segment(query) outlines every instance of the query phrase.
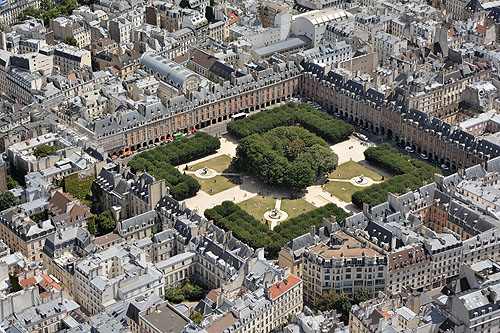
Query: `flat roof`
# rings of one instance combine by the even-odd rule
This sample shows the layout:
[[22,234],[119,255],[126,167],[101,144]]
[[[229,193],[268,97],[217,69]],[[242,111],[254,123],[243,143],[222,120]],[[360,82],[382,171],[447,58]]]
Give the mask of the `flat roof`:
[[147,314],[142,316],[144,319],[161,332],[170,333],[181,333],[186,325],[190,322],[168,306],[166,306]]
[[297,37],[289,38],[289,39],[267,46],[256,49],[255,52],[257,55],[261,56],[273,55],[271,54],[282,52],[306,45],[312,42],[311,39],[306,36],[299,36]]

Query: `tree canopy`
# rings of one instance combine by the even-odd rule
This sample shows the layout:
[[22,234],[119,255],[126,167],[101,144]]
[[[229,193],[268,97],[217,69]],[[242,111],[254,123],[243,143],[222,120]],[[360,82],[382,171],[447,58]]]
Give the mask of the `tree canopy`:
[[321,296],[316,300],[316,306],[319,310],[323,311],[336,310],[337,314],[339,314],[342,321],[347,322],[349,318],[349,313],[351,308],[353,304],[358,304],[365,301],[369,300],[370,298],[369,294],[366,288],[362,287],[355,291],[352,300],[348,295],[344,293],[338,294],[333,290],[328,290],[323,292]]
[[48,156],[49,156],[55,153],[57,149],[57,147],[50,145],[42,145],[35,147],[33,154],[34,156],[38,158],[42,158]]
[[23,289],[19,282],[19,278],[16,274],[10,273],[9,274],[9,280],[11,284],[11,292],[17,292]]
[[397,175],[379,184],[375,184],[360,191],[356,192],[352,195],[352,202],[359,207],[362,207],[363,203],[367,203],[371,206],[377,205],[387,200],[388,193],[401,194],[406,193],[408,189],[415,190],[422,186],[424,182],[432,182],[435,173],[440,173],[439,169],[432,166],[425,162],[402,155],[388,143],[384,143],[377,147],[368,148],[364,153],[367,161],[383,169]]
[[43,19],[45,26],[48,26],[51,19],[54,19],[60,16],[67,16],[72,14],[73,10],[78,7],[76,0],[55,0],[54,3],[49,0],[42,0],[40,3],[40,10],[33,7],[29,7],[24,10],[18,17],[18,21],[23,21],[30,17],[38,18],[39,19]]
[[[175,303],[179,303],[187,301],[193,302],[194,301],[198,301],[204,298],[208,291],[206,286],[191,283],[190,278],[186,278],[181,284],[174,288],[168,289],[165,290],[165,298],[170,302]],[[203,317],[200,319],[203,320]]]
[[7,187],[10,191],[10,189],[14,189],[18,187],[19,187],[19,183],[10,175],[7,175],[6,177]]
[[343,221],[348,215],[344,210],[332,203],[326,205],[285,221],[272,230],[231,201],[224,201],[221,205],[205,210],[204,214],[206,218],[213,221],[215,225],[225,230],[231,230],[234,236],[245,243],[254,248],[264,248],[268,256],[275,258],[285,243],[307,232],[312,224],[317,227],[321,227],[323,218],[328,218],[332,216],[336,216],[338,222]]
[[73,35],[70,35],[65,38],[65,43],[72,46],[78,46],[78,42],[77,41]]
[[353,133],[354,129],[352,125],[336,119],[324,112],[320,111],[309,105],[304,103],[297,104],[289,101],[287,104],[266,111],[262,111],[247,118],[229,123],[227,127],[228,132],[238,138],[242,138],[256,133],[261,134],[280,126],[287,126],[299,124],[304,128],[326,140],[331,143],[337,143],[345,140]]
[[263,183],[278,186],[286,186],[296,190],[302,189],[313,184],[316,179],[320,174],[334,170],[338,162],[338,156],[332,151],[324,140],[303,128],[295,126],[282,126],[273,129],[263,134],[253,134],[240,140],[236,155],[236,165],[238,169],[247,171],[253,174]]
[[201,324],[204,318],[202,314],[199,312],[195,312],[189,317],[194,323],[199,324]]
[[63,191],[70,194],[77,199],[78,199],[84,204],[91,208],[92,204],[92,200],[91,191],[95,175],[80,176],[79,174],[75,173],[64,177],[61,184]]
[[178,171],[174,166],[186,163],[214,153],[220,148],[220,143],[219,139],[202,132],[198,132],[195,136],[172,142],[141,153],[135,156],[128,164],[134,171],[146,171],[154,176],[158,179],[165,179],[166,186],[170,188],[170,192],[175,199],[179,200],[183,200],[196,194],[201,187],[197,180]]
[[113,231],[116,226],[116,221],[114,220],[110,210],[106,210],[99,214],[95,214],[89,219],[88,224],[88,231],[93,235],[102,235]]
[[10,191],[5,191],[1,193],[0,194],[0,211],[2,211],[15,206],[19,204],[18,200],[15,197]]

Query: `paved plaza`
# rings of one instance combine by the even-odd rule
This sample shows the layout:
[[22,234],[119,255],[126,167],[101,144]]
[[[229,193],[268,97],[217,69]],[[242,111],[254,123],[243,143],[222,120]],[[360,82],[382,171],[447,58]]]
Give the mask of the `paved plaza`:
[[[186,165],[179,165],[178,170],[194,175],[200,180],[217,176],[239,176],[242,184],[236,184],[232,187],[219,193],[211,194],[201,190],[193,197],[185,200],[186,205],[191,207],[199,213],[203,214],[205,210],[213,207],[227,200],[231,201],[237,204],[259,195],[271,197],[277,199],[277,204],[276,209],[280,209],[279,205],[282,199],[290,198],[295,194],[290,191],[284,191],[264,185],[251,176],[246,174],[241,174],[218,172],[208,167],[204,173],[202,168],[196,171],[190,170],[185,170]],[[350,139],[340,143],[331,146],[331,148],[339,157],[339,165],[351,161],[358,162],[362,165],[386,177],[390,176],[385,172],[374,168],[365,161],[363,153],[371,144],[352,137]],[[359,212],[359,209],[351,203],[343,201],[324,190],[324,185],[314,185],[307,188],[303,193],[302,197],[308,202],[316,207],[320,207],[329,203],[333,203],[342,208],[348,211],[355,212]],[[221,147],[216,153],[194,161],[188,164],[189,166],[198,165],[222,155],[227,155],[234,158],[236,154],[237,141],[228,136],[221,137]],[[346,182],[362,189],[367,186],[381,182],[365,176],[367,181],[362,184],[356,184],[356,178],[347,180],[335,179],[329,179],[329,181],[342,182]],[[272,227],[276,226],[278,222],[272,221]]]

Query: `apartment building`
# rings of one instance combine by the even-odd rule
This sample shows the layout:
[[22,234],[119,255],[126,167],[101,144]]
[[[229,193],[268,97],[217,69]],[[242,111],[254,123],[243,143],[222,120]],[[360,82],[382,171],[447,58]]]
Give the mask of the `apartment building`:
[[64,230],[60,230],[47,237],[43,246],[42,257],[45,267],[50,275],[56,277],[71,295],[75,295],[74,278],[75,266],[78,261],[89,255],[94,248],[94,244],[92,243],[91,236],[87,230],[76,226]]
[[64,321],[72,319],[70,316],[74,311],[79,309],[80,307],[75,301],[65,298],[55,299],[33,307],[30,307],[21,312],[17,312],[7,319],[10,319],[11,326],[18,325],[25,328],[27,332],[46,332],[48,333],[57,332],[67,327]]
[[432,272],[433,266],[430,255],[421,244],[413,244],[396,250],[388,255],[387,287],[386,290],[387,294],[396,294],[411,290],[422,291],[430,287],[432,282]]
[[152,294],[163,295],[163,275],[153,264],[146,262],[146,253],[135,247],[121,243],[87,257],[75,265],[75,278],[74,282],[75,290],[74,296],[81,306],[86,309],[89,313],[94,314],[105,312],[112,306],[121,301],[126,301],[139,296],[147,296]]
[[33,94],[40,90],[42,86],[42,79],[40,75],[21,68],[10,66],[7,71],[6,75],[8,91],[9,97],[18,102],[22,104],[27,105],[33,102]]
[[118,221],[116,229],[119,235],[124,239],[128,241],[132,239],[136,239],[149,238],[153,235],[157,233],[161,230],[162,224],[161,220],[156,211],[152,210],[147,212],[137,215],[121,221]]
[[404,146],[413,147],[417,153],[427,155],[430,160],[446,165],[452,170],[475,165],[490,158],[494,158],[500,154],[500,146],[482,138],[475,137],[458,128],[452,128],[445,122],[422,111],[407,108],[402,102],[405,97],[399,94],[397,90],[391,95],[381,92],[362,83],[346,74],[335,70],[327,71],[323,68],[313,64],[305,64],[304,74],[301,83],[300,91],[308,98],[315,100],[331,112],[336,112],[347,119],[366,127],[372,131],[388,137]]
[[86,66],[91,68],[91,56],[90,51],[80,49],[60,42],[53,51],[54,61],[54,66],[58,68],[59,72],[66,74],[71,71],[80,69]]
[[130,327],[132,333],[155,332],[170,332],[175,333],[183,331],[185,326],[187,326],[190,322],[189,318],[182,314],[166,301],[157,300],[145,309],[138,308],[134,303],[132,303],[127,314],[127,321]]
[[40,221],[36,223],[32,220],[22,207],[16,207],[8,210],[4,211],[0,217],[0,236],[13,252],[20,252],[30,260],[38,263],[42,258],[41,253],[46,240],[49,236],[55,233],[56,228],[51,220]]
[[262,23],[262,27],[266,28],[274,26],[276,23],[276,17],[287,14],[291,14],[291,10],[276,3],[268,1],[264,1],[260,3],[258,10],[259,12],[259,17]]
[[32,73],[40,71],[44,75],[48,75],[52,74],[53,66],[53,60],[51,56],[48,56],[37,53],[23,53],[25,54],[13,55],[10,58],[10,65],[21,68],[26,70]]
[[302,299],[302,280],[290,274],[285,276],[278,276],[276,282],[263,286],[259,286],[256,290],[246,293],[239,299],[227,299],[228,302],[236,302],[233,308],[215,320],[205,331],[212,333],[227,331],[240,333],[247,332],[258,332],[269,333],[287,323],[290,317],[299,313],[302,309],[303,304]]
[[132,22],[127,19],[128,18],[122,17],[117,18],[113,19],[108,22],[109,28],[110,37],[116,42],[120,45],[130,43],[132,31],[134,27]]
[[17,1],[6,1],[0,8],[0,21],[4,26],[8,26],[13,24],[18,20],[18,16],[26,9],[30,7],[37,9],[40,7],[40,0],[19,0]]
[[[75,124],[76,128],[92,136],[92,140],[98,145],[102,145],[106,152],[117,155],[121,152],[135,150],[161,140],[177,132],[186,132],[193,129],[198,129],[230,119],[230,115],[242,112],[259,110],[286,100],[298,92],[299,78],[301,74],[298,67],[292,62],[286,62],[242,76],[220,84],[216,84],[209,88],[196,87],[190,94],[172,97],[167,100],[165,106],[159,102],[148,104],[143,113],[147,120],[145,124],[137,118],[130,118],[125,121],[119,120],[116,115],[107,115],[84,127],[80,124]],[[150,68],[162,68],[158,72],[153,71],[154,75],[171,76],[175,86],[185,83],[183,72],[176,73],[177,69],[173,66],[167,66],[159,56],[158,65]],[[160,108],[161,115],[151,112],[157,108]],[[171,79],[160,78],[167,84]],[[145,53],[142,59],[147,58]]]
[[91,44],[91,29],[86,20],[82,16],[76,15],[66,16],[61,16],[54,19],[50,20],[50,27],[54,33],[54,37],[64,41],[64,40],[70,36],[73,36],[75,39],[79,48],[85,48]]
[[330,235],[332,236],[327,243],[319,243],[305,249],[303,256],[304,297],[306,301],[315,304],[317,298],[321,296],[324,291],[330,290],[334,290],[338,293],[345,293],[352,296],[359,288],[363,287],[367,289],[370,294],[374,295],[376,292],[385,290],[387,275],[387,257],[382,253],[373,248],[365,247],[358,240],[342,231],[338,231]]
[[[101,171],[94,181],[96,189],[95,195],[99,198],[99,202],[103,210],[110,209],[116,221],[123,220],[152,211],[161,198],[168,194],[165,184],[165,179],[157,180],[152,176],[147,173],[133,174],[129,168],[125,168],[117,164],[109,164],[101,169]],[[137,230],[127,229],[132,226],[123,227],[123,223],[117,231],[127,237],[127,234]],[[133,224],[133,220],[128,221]],[[139,227],[135,224],[134,228]]]
[[500,283],[495,283],[490,286],[471,290],[451,296],[448,302],[450,308],[448,312],[451,318],[458,319],[457,328],[467,333],[474,332],[495,332],[500,326],[500,310],[498,306],[500,287]]
[[387,60],[392,56],[397,56],[407,48],[407,40],[398,37],[384,32],[374,34],[373,38],[373,44],[376,52],[378,53],[380,62],[383,63]]
[[192,252],[186,252],[184,253],[180,253],[169,258],[165,260],[160,261],[156,263],[156,267],[162,272],[164,281],[165,288],[169,289],[175,287],[183,282],[187,278],[195,276],[195,263],[197,259],[196,253]]

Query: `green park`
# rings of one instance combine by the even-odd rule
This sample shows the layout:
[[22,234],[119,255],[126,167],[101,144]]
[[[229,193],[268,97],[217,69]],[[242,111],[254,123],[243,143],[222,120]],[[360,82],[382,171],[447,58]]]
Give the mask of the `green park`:
[[[360,211],[364,203],[374,206],[386,200],[388,193],[402,193],[414,189],[431,180],[437,169],[426,163],[401,154],[389,144],[369,147],[351,136],[354,130],[352,126],[306,104],[290,103],[254,114],[244,119],[227,123],[228,137],[222,139],[200,132],[192,136],[138,154],[128,163],[134,171],[145,170],[158,178],[164,178],[174,198],[185,201],[221,228],[232,231],[236,237],[254,247],[264,247],[269,257],[276,257],[283,244],[308,231],[312,224],[321,225],[323,219],[335,215],[339,223],[351,213]],[[358,149],[350,149],[357,143],[364,153],[360,158]]]

